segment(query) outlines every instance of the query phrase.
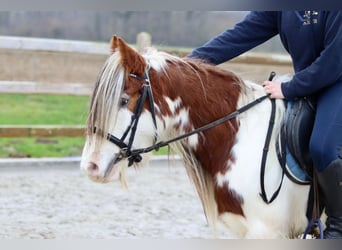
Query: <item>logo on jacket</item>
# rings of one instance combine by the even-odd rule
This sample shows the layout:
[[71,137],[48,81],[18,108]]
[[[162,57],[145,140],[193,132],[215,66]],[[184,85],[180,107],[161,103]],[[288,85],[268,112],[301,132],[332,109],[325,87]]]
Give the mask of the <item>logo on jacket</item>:
[[303,17],[304,18],[303,25],[317,24],[318,22],[318,12],[316,11],[305,11]]

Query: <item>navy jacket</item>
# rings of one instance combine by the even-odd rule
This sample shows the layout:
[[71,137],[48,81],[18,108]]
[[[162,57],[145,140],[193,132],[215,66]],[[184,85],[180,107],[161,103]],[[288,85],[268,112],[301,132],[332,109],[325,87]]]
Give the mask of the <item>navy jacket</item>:
[[243,21],[235,25],[233,29],[227,30],[204,45],[194,50],[190,56],[200,58],[214,64],[219,64],[231,59],[253,48],[274,36],[279,34],[283,45],[292,57],[295,74],[291,81],[282,83],[282,89],[284,96],[288,99],[310,95],[324,88],[337,83],[342,84],[342,12],[308,11],[285,11],[283,12],[252,12],[247,15]]

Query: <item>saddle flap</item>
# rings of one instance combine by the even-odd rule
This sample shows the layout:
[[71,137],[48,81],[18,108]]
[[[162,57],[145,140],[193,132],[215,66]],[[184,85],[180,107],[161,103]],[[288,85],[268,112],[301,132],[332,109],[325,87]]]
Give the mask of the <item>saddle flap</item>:
[[301,98],[296,100],[287,102],[287,109],[284,121],[283,128],[283,135],[285,139],[287,147],[288,155],[290,154],[294,158],[289,160],[291,162],[296,161],[302,170],[311,178],[313,175],[313,162],[309,152],[309,144],[314,122],[315,116],[315,101],[311,98]]

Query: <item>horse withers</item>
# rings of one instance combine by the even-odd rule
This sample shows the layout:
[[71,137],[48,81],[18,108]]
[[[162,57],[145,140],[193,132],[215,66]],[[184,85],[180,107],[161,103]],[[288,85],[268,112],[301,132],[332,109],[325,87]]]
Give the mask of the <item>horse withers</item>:
[[[189,133],[233,112],[264,95],[263,88],[256,84],[242,80],[233,73],[194,59],[181,58],[153,49],[141,53],[126,44],[121,38],[114,36],[110,45],[111,53],[100,72],[91,97],[87,127],[87,136],[82,156],[81,167],[93,181],[108,182],[118,175],[125,184],[125,172],[128,165],[144,165],[148,160],[145,149],[164,141],[169,141],[178,136]],[[307,224],[306,211],[309,187],[292,182],[285,175],[277,198],[270,205],[260,197],[260,165],[271,112],[271,103],[268,98],[264,101],[224,122],[170,143],[181,155],[188,174],[195,186],[208,221],[214,228],[218,222],[226,227],[228,236],[236,238],[289,238],[296,237],[303,232]],[[278,161],[275,145],[280,128],[280,123],[284,115],[284,105],[276,105],[275,126],[270,138],[270,145],[264,172],[264,188],[266,195],[271,196],[279,186],[283,177],[283,171]]]

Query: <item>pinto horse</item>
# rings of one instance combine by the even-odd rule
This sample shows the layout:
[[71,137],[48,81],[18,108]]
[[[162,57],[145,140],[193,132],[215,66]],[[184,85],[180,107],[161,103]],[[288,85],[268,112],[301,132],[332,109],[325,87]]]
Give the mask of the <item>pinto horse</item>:
[[[260,164],[271,111],[271,100],[267,98],[249,109],[213,126],[198,132],[196,130],[239,109],[265,95],[262,86],[241,79],[233,73],[194,59],[182,58],[152,49],[140,53],[125,43],[121,38],[113,36],[110,44],[111,52],[98,77],[91,99],[87,127],[87,137],[82,156],[81,167],[92,180],[105,183],[118,176],[125,185],[125,171],[129,165],[140,165],[148,162],[148,148],[155,149],[165,141],[181,155],[188,175],[194,184],[201,201],[208,223],[214,227],[219,223],[225,226],[230,237],[239,238],[292,238],[302,233],[307,225],[306,211],[309,187],[296,184],[284,176],[274,147],[285,110],[281,101],[277,100],[274,128],[270,138],[270,146],[264,172],[264,193],[269,197],[276,191],[282,181],[281,188],[276,199],[271,202],[265,202],[260,195]],[[173,141],[171,138],[190,133]]]

